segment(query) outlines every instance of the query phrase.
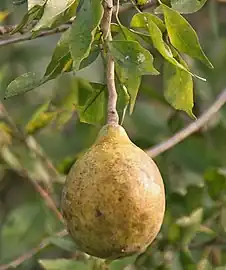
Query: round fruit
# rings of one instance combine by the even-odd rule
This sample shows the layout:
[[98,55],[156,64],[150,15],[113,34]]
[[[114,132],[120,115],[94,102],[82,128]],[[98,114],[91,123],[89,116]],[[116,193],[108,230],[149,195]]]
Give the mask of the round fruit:
[[114,259],[130,255],[144,251],[147,247],[154,239],[158,233],[162,224],[165,208],[165,195],[163,182],[159,171],[155,163],[146,153],[131,142],[124,129],[119,125],[105,125],[101,130],[95,143],[82,157],[80,157],[72,167],[66,180],[62,196],[62,210],[68,230],[80,250],[96,257],[110,259]]

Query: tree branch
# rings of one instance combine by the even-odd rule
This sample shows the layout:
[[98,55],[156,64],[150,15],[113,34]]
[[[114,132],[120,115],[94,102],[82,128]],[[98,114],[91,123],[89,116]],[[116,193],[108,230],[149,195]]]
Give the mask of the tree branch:
[[[27,138],[14,122],[12,118],[11,118],[3,104],[0,103],[0,110],[2,114],[2,115],[11,127],[15,137],[16,138],[23,142],[25,146],[30,152],[36,154],[36,156],[40,158],[40,159],[47,167],[51,173],[50,178],[54,177],[58,177],[59,175],[52,163],[44,154],[41,148],[37,143],[35,139],[31,136]],[[46,191],[40,185],[39,186],[38,179],[30,174],[24,167],[18,159],[18,168],[15,168],[18,174],[19,174],[29,179],[31,183],[32,183],[36,190],[44,200],[49,208],[55,213],[58,219],[62,222],[63,222],[63,218],[54,201]],[[52,181],[50,181],[50,184],[52,184]]]
[[[115,69],[114,62],[112,57],[108,51],[108,47],[107,50],[107,66],[106,77],[108,92],[108,102],[107,123],[110,124],[118,124],[119,121],[119,117],[116,109],[117,101],[117,93],[115,83]],[[113,10],[113,0],[107,0],[103,3],[104,9],[104,15],[101,23],[101,27],[103,32],[104,41],[111,41],[112,39],[110,28]]]
[[215,102],[194,122],[190,124],[189,125],[178,132],[170,138],[163,142],[151,148],[146,150],[146,152],[149,156],[153,158],[173,147],[177,144],[184,140],[184,139],[200,129],[203,126],[217,113],[226,102],[226,89],[224,89],[217,98]]
[[[0,266],[0,270],[5,270],[18,267],[21,264],[26,260],[30,259],[31,258],[41,250],[45,248],[46,247],[51,244],[51,241],[49,237],[43,239],[37,247],[33,248],[26,253],[14,260],[8,264],[2,265]],[[66,230],[64,230],[59,232],[54,235],[56,237],[63,237],[67,235],[68,234]]]

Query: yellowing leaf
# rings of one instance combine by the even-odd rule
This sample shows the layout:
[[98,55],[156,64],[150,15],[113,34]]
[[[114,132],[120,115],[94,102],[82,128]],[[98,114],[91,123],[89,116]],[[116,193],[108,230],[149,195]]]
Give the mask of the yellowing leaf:
[[6,10],[4,11],[0,11],[0,22],[2,22],[8,17],[9,13],[10,12]]
[[53,119],[56,115],[56,112],[48,112],[49,102],[47,102],[38,108],[38,109],[32,116],[30,120],[27,124],[25,128],[25,130],[28,132],[26,133],[32,134],[48,125]]

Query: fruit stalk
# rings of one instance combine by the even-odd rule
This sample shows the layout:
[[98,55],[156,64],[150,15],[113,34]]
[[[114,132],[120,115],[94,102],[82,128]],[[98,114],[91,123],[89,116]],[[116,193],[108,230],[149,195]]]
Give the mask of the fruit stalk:
[[[119,122],[119,118],[116,107],[117,103],[117,92],[115,84],[115,68],[114,61],[112,57],[107,50],[106,77],[106,79],[108,91],[108,100],[107,119],[107,123],[110,124],[118,124]],[[112,40],[112,38],[110,28],[113,10],[113,0],[105,0],[103,3],[104,11],[104,15],[101,23],[102,27],[103,35],[105,43],[106,43]]]

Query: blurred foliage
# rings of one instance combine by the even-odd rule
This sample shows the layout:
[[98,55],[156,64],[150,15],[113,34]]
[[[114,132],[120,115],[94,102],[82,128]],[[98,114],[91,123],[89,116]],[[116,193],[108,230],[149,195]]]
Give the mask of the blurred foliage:
[[[78,251],[69,236],[60,237],[55,234],[59,231],[64,227],[40,196],[32,182],[36,181],[51,193],[59,206],[62,186],[65,176],[73,163],[94,141],[98,131],[105,120],[106,104],[106,90],[103,84],[103,64],[97,48],[74,40],[72,50],[67,47],[67,31],[62,36],[58,34],[25,42],[0,47],[0,119],[0,267],[27,253],[47,239],[49,243],[32,257],[18,265],[16,269],[26,270],[45,269],[49,270],[62,269],[98,269],[98,262]],[[154,243],[143,254],[111,262],[109,268],[113,270],[128,269],[206,270],[211,269],[221,270],[226,269],[226,157],[226,110],[224,106],[207,125],[171,149],[156,158],[165,183],[167,199],[167,208],[162,229]],[[126,114],[123,124],[134,143],[145,149],[161,142],[192,121],[184,112],[174,110],[166,101],[179,110],[181,103],[174,104],[168,97],[175,85],[171,80],[176,80],[176,86],[180,91],[181,85],[177,78],[183,75],[189,84],[191,75],[181,68],[179,58],[170,58],[167,69],[176,69],[173,77],[171,72],[157,76],[147,76],[148,72],[153,72],[151,55],[148,64],[141,66],[134,62],[127,75],[117,66],[118,83],[122,82],[127,87],[121,93],[119,108],[121,119],[124,114],[124,107],[130,103],[132,115]],[[210,69],[196,60],[183,56],[193,74],[206,78],[206,82],[194,77],[194,104],[193,112],[197,117],[213,102],[216,96],[226,86],[226,2],[213,0],[205,1],[181,1],[171,0],[172,7],[184,14],[197,32],[204,51],[211,61],[215,69]],[[119,37],[122,31],[129,41],[114,42],[110,48],[114,53],[115,60],[120,64],[121,51],[133,46],[138,47],[136,40],[141,38],[143,54],[148,54],[151,45],[147,45],[149,31],[157,31],[151,34],[161,38],[153,41],[154,66],[162,73],[162,58],[169,58],[161,42],[165,26],[150,19],[149,27],[139,34],[116,27],[114,30]],[[0,14],[1,26],[19,23],[24,18],[19,30],[29,27],[30,20],[39,18],[43,12],[42,7],[32,6],[32,12],[24,17],[26,10],[26,3],[20,5],[19,1],[11,1],[1,0],[0,5]],[[62,0],[57,18],[45,15],[34,30],[34,36],[43,28],[56,26],[67,21],[77,6],[77,1],[70,1],[70,5],[64,5]],[[74,25],[74,31],[79,35],[78,30],[86,31],[89,39],[98,44],[100,37],[95,30],[100,18],[100,9],[95,18],[90,16],[80,27]],[[39,85],[35,90],[4,100],[7,84],[22,74],[27,74],[26,85],[21,77],[14,85],[25,92]],[[82,50],[90,55],[86,59],[78,57],[75,66],[82,64],[82,69],[73,74],[70,59],[75,59],[77,50]],[[124,25],[129,26],[135,10],[129,10],[119,18]],[[191,114],[193,98],[188,104],[182,104],[183,109]],[[132,23],[142,27],[142,18],[134,17]],[[200,58],[209,66],[209,61],[202,52]],[[189,96],[193,95],[192,87],[186,89]],[[174,47],[178,49],[184,44],[173,43]],[[57,169],[58,173],[49,164],[50,159]],[[48,66],[45,75],[37,77]],[[125,79],[131,74],[132,84]],[[135,54],[128,51],[128,57],[133,58]],[[203,6],[197,13],[190,14],[191,10],[197,10]],[[177,33],[172,27],[171,38]],[[166,82],[170,76],[172,87]],[[58,63],[57,67],[51,65],[51,61]],[[145,1],[136,1],[141,5]],[[137,75],[144,75],[141,80]],[[125,60],[124,67],[128,65]]]

